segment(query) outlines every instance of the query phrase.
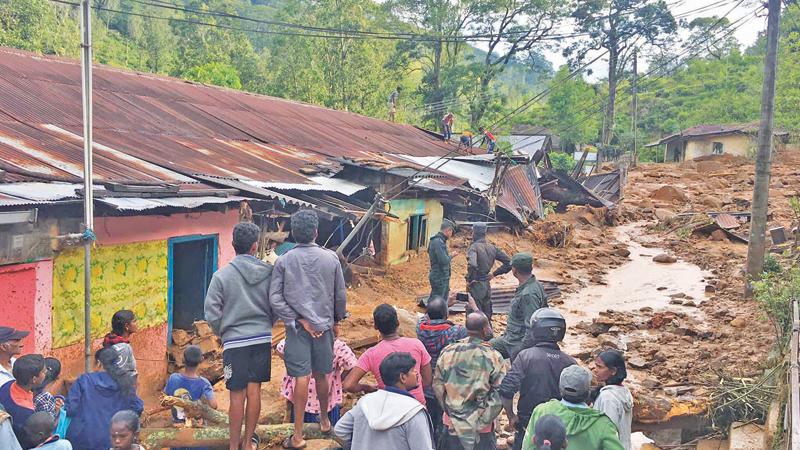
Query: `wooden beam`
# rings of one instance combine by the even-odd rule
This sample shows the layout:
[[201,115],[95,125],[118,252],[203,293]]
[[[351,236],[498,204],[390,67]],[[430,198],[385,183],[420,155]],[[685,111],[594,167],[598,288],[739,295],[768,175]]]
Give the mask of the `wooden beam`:
[[[139,437],[139,441],[145,448],[152,449],[183,447],[207,447],[228,446],[230,439],[229,427],[206,427],[204,428],[142,428]],[[267,444],[269,448],[280,445],[283,440],[293,434],[293,424],[279,424],[275,425],[260,425],[255,429],[263,444]],[[304,435],[306,440],[319,439],[325,439],[336,440],[333,434],[322,434],[318,424],[304,424]]]

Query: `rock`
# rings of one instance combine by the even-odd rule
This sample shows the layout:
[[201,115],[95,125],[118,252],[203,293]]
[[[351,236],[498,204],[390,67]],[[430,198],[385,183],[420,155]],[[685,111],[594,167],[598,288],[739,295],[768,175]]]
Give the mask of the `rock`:
[[680,299],[675,298],[675,299],[670,300],[669,304],[674,305],[683,305],[683,301]]
[[180,329],[175,328],[172,332],[172,339],[175,345],[179,347],[183,347],[191,342],[192,337],[187,331]]
[[647,378],[641,382],[641,385],[645,388],[651,390],[656,388],[660,386],[661,384],[658,380],[651,378]]
[[711,209],[715,210],[719,210],[722,206],[722,202],[717,198],[711,195],[707,194],[699,197],[696,201],[701,204]]
[[741,316],[734,318],[729,324],[733,327],[736,328],[742,328],[746,326],[747,324],[747,319]]
[[620,248],[614,251],[615,256],[616,255],[622,257],[627,257],[632,253],[626,248]]
[[687,301],[683,303],[683,306],[690,307],[697,307],[696,303],[692,301]]
[[653,312],[653,308],[651,307],[646,306],[639,309],[639,311],[643,313],[648,313]]
[[674,294],[671,294],[669,297],[673,299],[682,299],[687,298],[687,295],[684,293],[678,293]]
[[628,359],[628,364],[632,367],[638,369],[643,369],[647,367],[648,365],[647,361],[643,358],[641,357],[635,356]]
[[597,337],[601,347],[606,348],[610,348],[618,350],[623,351],[627,350],[627,347],[623,341],[619,338],[615,336],[608,334],[604,334]]
[[664,253],[654,256],[652,260],[659,263],[669,264],[677,262],[677,258],[674,256]]
[[195,321],[193,325],[196,335],[202,337],[209,336],[213,336],[213,331],[210,325],[205,321]]
[[654,212],[655,215],[657,219],[663,222],[669,221],[675,217],[674,213],[666,209],[660,208],[656,208]]
[[674,202],[678,201],[683,202],[688,202],[689,199],[685,193],[681,190],[673,186],[669,185],[665,185],[651,193],[650,198],[658,200],[668,202]]
[[727,241],[728,239],[726,234],[723,230],[719,229],[717,229],[712,232],[709,237],[709,240],[714,241]]
[[664,286],[661,286],[657,288],[657,291],[663,291],[668,289],[668,288]]
[[709,284],[705,286],[705,292],[710,293],[716,292],[716,287],[710,284]]

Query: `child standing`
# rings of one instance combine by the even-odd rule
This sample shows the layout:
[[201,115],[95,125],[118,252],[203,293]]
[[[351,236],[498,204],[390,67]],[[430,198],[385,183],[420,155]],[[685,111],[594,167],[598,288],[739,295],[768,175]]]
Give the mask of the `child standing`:
[[[343,396],[342,381],[357,364],[357,359],[353,351],[342,340],[335,338],[334,345],[333,371],[327,375],[329,387],[328,416],[333,426],[340,418]],[[305,409],[304,423],[319,423],[320,407],[318,400],[315,381],[312,377],[309,383],[309,394]],[[291,414],[291,421],[294,422],[294,415],[292,401],[294,393],[295,379],[285,374],[282,382],[280,391],[282,396],[287,400]],[[276,347],[278,354],[283,358],[285,343],[285,338]]]
[[[171,396],[179,397],[189,400],[196,401],[200,400],[206,402],[212,409],[217,409],[217,402],[214,397],[213,388],[209,380],[197,374],[197,369],[203,359],[202,351],[198,346],[190,345],[184,351],[183,355],[185,368],[183,373],[174,373],[170,376],[164,389],[164,393]],[[178,408],[172,408],[173,422],[177,426],[187,423],[187,419],[182,409]]]
[[143,446],[139,445],[138,441],[140,429],[140,422],[139,417],[134,411],[128,410],[123,410],[116,413],[111,420],[110,434],[112,446],[110,450],[146,450]]
[[129,310],[119,310],[112,317],[112,331],[105,336],[103,342],[103,348],[112,348],[117,351],[119,358],[119,366],[125,371],[131,374],[135,379],[138,375],[134,354],[130,342],[130,336],[138,331],[137,320],[133,312]]

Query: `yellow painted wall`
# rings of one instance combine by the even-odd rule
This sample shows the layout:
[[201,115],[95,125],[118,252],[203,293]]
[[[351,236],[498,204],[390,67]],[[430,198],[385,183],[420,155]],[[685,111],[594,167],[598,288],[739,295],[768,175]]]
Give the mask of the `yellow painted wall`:
[[719,136],[701,139],[695,139],[689,140],[687,144],[685,160],[690,160],[697,157],[712,154],[713,148],[713,142],[721,142],[723,145],[723,153],[741,156],[747,156],[749,150],[756,145],[755,137],[747,135],[735,135]]
[[397,264],[405,261],[404,255],[406,251],[408,236],[408,226],[407,221],[410,216],[424,214],[428,215],[427,235],[428,239],[439,231],[443,218],[443,206],[439,201],[432,199],[402,199],[390,201],[391,213],[399,217],[399,219],[387,219],[384,231],[386,255],[384,259],[388,264]]
[[[114,245],[96,246],[92,251],[91,324],[94,337],[99,337],[110,331],[111,316],[120,309],[131,309],[136,315],[140,329],[167,323],[168,280],[167,259],[168,245],[166,240],[144,242]],[[83,341],[84,316],[84,254],[82,247],[63,251],[54,259],[53,268],[52,336],[54,349]]]

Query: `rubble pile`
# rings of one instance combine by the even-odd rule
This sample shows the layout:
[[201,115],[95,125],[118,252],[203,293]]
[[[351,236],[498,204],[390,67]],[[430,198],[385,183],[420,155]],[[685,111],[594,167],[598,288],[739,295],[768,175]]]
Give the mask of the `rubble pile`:
[[204,354],[204,359],[198,368],[198,374],[206,378],[214,385],[223,378],[222,346],[218,337],[214,335],[210,325],[205,321],[197,321],[193,323],[192,330],[172,329],[172,344],[169,349],[169,373],[177,372],[184,367],[183,358],[184,350],[190,345],[198,345]]

